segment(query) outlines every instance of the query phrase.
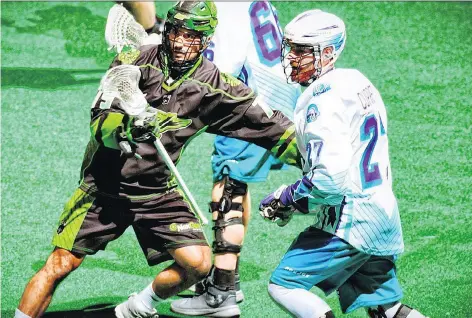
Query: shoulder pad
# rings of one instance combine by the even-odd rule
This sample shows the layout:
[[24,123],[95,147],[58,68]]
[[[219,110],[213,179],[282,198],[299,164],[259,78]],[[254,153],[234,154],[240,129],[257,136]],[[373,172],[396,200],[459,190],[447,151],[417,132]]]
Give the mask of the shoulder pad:
[[138,50],[132,50],[130,51],[119,53],[117,59],[124,64],[131,64],[135,62],[139,56],[141,52]]
[[231,86],[239,86],[241,83],[241,81],[235,77],[228,73],[221,73],[221,77],[224,82],[227,83]]

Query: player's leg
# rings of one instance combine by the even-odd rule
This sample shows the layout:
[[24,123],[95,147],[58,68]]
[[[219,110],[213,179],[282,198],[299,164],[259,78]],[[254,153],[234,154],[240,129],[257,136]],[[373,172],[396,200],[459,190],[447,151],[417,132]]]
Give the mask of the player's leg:
[[[213,251],[215,255],[215,264],[211,275],[205,281],[206,288],[204,293],[191,299],[184,299],[173,302],[171,307],[173,311],[187,315],[199,315],[223,317],[228,317],[239,315],[240,311],[236,301],[235,280],[235,272],[237,261],[237,256],[240,251],[244,235],[244,228],[242,219],[243,211],[242,203],[247,187],[247,185],[227,177],[215,188],[210,206],[213,213],[214,229],[214,234]],[[219,202],[215,200],[219,198]]]
[[45,264],[33,277],[26,286],[19,304],[18,309],[21,313],[17,313],[14,317],[21,317],[20,314],[22,313],[30,317],[38,317],[42,315],[50,303],[54,292],[59,283],[69,275],[74,270],[79,267],[83,260],[85,255],[77,255],[61,248],[55,248],[48,258]]
[[[231,226],[226,226],[215,231],[214,246],[215,259],[214,262],[215,268],[213,280],[223,288],[224,283],[218,283],[225,281],[224,274],[220,274],[220,270],[231,271],[229,274],[235,278],[233,282],[231,277],[227,287],[235,290],[236,300],[238,302],[242,301],[244,297],[240,288],[239,273],[239,258],[250,216],[250,199],[246,184],[227,177],[221,182],[216,183],[212,193],[212,206],[217,209],[213,209],[213,218],[216,227],[222,218],[226,221],[233,219],[234,224]],[[218,209],[221,209],[222,198],[229,197],[232,203],[237,210],[233,210],[223,215]]]
[[[251,213],[251,197],[250,192],[248,187],[247,192],[243,197],[243,201],[242,203],[244,212],[242,218],[244,229],[244,235],[245,237],[247,233],[250,221]],[[239,303],[244,300],[244,294],[241,288],[241,283],[239,271],[240,259],[241,252],[237,256],[237,261],[235,269],[235,279],[236,301]],[[244,242],[244,238],[243,236],[243,240],[242,245]]]
[[288,312],[297,317],[329,318],[335,318],[328,304],[322,299],[316,295],[305,289],[299,288],[287,288],[270,282],[268,289],[270,295],[275,302],[279,304]]
[[201,225],[180,192],[176,190],[156,197],[140,201],[132,206],[132,211],[136,213],[133,225],[137,238],[150,266],[169,260],[174,258],[175,262],[158,274],[152,283],[139,293],[131,295],[129,299],[116,307],[115,312],[118,318],[143,317],[152,317],[158,314],[154,308],[160,301],[174,295],[200,280],[207,274],[211,266],[211,250],[205,237]]
[[59,283],[81,264],[85,255],[95,254],[99,250],[105,248],[108,242],[120,236],[129,224],[126,218],[120,217],[120,210],[127,207],[123,204],[114,204],[112,199],[98,199],[79,188],[74,193],[65,206],[60,218],[59,225],[54,235],[52,244],[56,247],[49,257],[45,265],[31,280],[26,287],[18,308],[21,312],[34,318],[45,312]]
[[314,228],[308,228],[301,233],[293,243],[271,276],[269,287],[269,292],[274,301],[284,309],[296,317],[316,318],[321,317],[334,317],[329,305],[321,298],[308,291],[315,285],[329,295],[347,280],[349,276],[367,260],[369,256],[358,251],[338,237]]
[[115,313],[118,318],[149,317],[157,316],[157,312],[155,308],[161,301],[178,293],[184,290],[207,275],[211,265],[211,251],[209,246],[192,245],[170,250],[169,253],[176,261],[166,268],[157,275],[151,284],[140,292],[132,294],[128,300],[118,305],[115,309]]
[[364,307],[371,318],[426,318],[420,312],[400,303],[403,293],[396,275],[395,256],[370,256],[369,260],[364,263],[344,284],[340,286],[338,290],[339,298],[343,312],[350,312],[358,308]]
[[211,248],[207,245],[193,245],[183,247],[173,250],[168,250],[176,262],[170,266],[159,274],[154,281],[155,292],[165,298],[175,295],[189,287],[205,277],[208,273],[211,267]]

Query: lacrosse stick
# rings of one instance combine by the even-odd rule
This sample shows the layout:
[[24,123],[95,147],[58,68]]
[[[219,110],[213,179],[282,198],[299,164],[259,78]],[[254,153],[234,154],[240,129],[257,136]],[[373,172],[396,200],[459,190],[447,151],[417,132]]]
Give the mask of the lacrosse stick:
[[157,138],[153,133],[153,143],[159,154],[164,160],[167,166],[175,176],[179,185],[182,189],[190,204],[192,208],[197,214],[203,224],[206,225],[208,224],[208,219],[204,215],[200,209],[196,201],[190,191],[187,187],[183,179],[164,147],[159,138]]
[[[138,85],[141,74],[138,66],[130,65],[121,65],[112,68],[107,72],[101,82],[100,89],[103,93],[101,99],[105,101],[100,104],[100,108],[105,109],[110,108],[113,99],[116,98],[120,100],[120,107],[128,114],[132,116],[136,116],[139,121],[140,116],[146,111],[147,102],[144,95]],[[200,219],[203,224],[207,225],[208,221],[197,204],[196,201],[186,185],[183,179],[161,142],[159,138],[155,136],[159,134],[159,127],[156,127],[155,131],[148,134],[147,139],[152,139],[154,145],[159,155],[164,161],[166,165],[176,178],[179,185],[182,189],[192,208]],[[131,152],[131,146],[120,143],[120,146],[125,153]]]
[[108,15],[105,33],[105,39],[109,47],[108,50],[114,49],[117,53],[120,53],[126,45],[136,49],[145,44],[161,44],[161,37],[156,34],[148,35],[144,29],[134,18],[128,11],[128,10],[121,5],[115,4],[110,10]]

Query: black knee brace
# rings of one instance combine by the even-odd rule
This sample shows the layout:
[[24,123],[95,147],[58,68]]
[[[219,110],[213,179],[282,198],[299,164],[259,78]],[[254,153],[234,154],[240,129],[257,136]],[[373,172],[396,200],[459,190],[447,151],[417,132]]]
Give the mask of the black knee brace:
[[242,204],[233,202],[232,199],[236,196],[244,196],[247,192],[247,184],[238,181],[227,177],[225,179],[223,194],[219,202],[210,202],[210,212],[218,211],[218,216],[213,228],[215,235],[215,239],[213,243],[213,253],[238,253],[241,251],[242,245],[233,244],[223,239],[223,232],[227,226],[243,224],[241,219],[243,218],[237,217],[226,220],[224,218],[226,213],[233,210],[244,212]]
[[233,197],[238,196],[244,196],[247,192],[247,184],[241,182],[230,178],[225,176],[225,181],[224,185],[223,194],[219,202],[210,202],[210,212],[218,211],[220,214],[224,214],[232,210],[240,211],[242,212],[244,211],[241,203],[233,203],[232,201]]

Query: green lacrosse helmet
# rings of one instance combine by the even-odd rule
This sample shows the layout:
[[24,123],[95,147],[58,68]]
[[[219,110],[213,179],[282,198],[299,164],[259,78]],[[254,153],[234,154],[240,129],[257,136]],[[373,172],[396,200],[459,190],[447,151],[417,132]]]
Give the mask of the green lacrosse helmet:
[[[184,72],[193,66],[208,45],[212,35],[214,34],[218,21],[216,4],[212,1],[180,1],[169,9],[164,27],[164,32],[163,47],[169,63],[169,67],[173,70],[179,72]],[[197,58],[187,60],[178,62],[172,59],[171,44],[169,39],[169,35],[172,30],[177,28],[181,28],[189,30],[196,33],[200,37],[201,43],[201,48]]]
[[215,3],[212,1],[180,1],[168,11],[166,22],[194,31],[200,32],[207,37],[213,36],[218,23],[217,16],[217,11]]

